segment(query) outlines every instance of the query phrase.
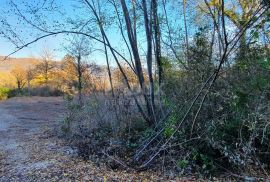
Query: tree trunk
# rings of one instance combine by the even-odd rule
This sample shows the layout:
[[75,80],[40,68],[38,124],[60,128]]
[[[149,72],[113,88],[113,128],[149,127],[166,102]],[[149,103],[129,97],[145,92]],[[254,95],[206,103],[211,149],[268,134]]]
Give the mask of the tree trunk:
[[187,0],[183,0],[183,10],[184,20],[185,34],[186,49],[186,58],[188,66],[189,64],[189,46],[188,31],[187,27],[186,12],[186,5],[187,1],[186,3]]
[[155,39],[155,43],[156,51],[155,56],[158,69],[158,77],[159,87],[161,86],[163,78],[163,70],[161,58],[161,43],[160,39],[161,35],[159,23],[158,12],[157,14],[158,8],[157,0],[153,0],[153,11],[154,27]]
[[[135,38],[131,24],[131,20],[129,14],[126,4],[125,0],[121,0],[122,9],[124,14],[125,21],[129,40],[132,50],[136,68],[137,75],[141,89],[142,89],[142,91],[146,105],[147,111],[149,117],[148,122],[149,125],[152,125],[154,123],[153,120],[152,108],[147,95],[146,92],[147,88],[145,87],[145,83],[144,79],[143,74],[139,52],[137,47],[137,43]],[[148,46],[148,51],[147,60],[148,64],[150,59],[149,56],[149,43]],[[146,4],[145,0],[143,2],[143,4],[145,4],[146,6]],[[149,77],[150,83],[152,78]],[[148,71],[150,67],[148,66]],[[149,36],[149,33],[146,35]],[[148,23],[147,28],[149,24],[150,23]],[[153,92],[153,89],[152,91],[149,92]],[[146,41],[149,42],[149,40]],[[149,71],[152,72],[152,71],[153,70]]]
[[18,95],[21,95],[21,82],[19,81],[17,81],[18,93]]
[[30,88],[31,90],[30,80],[27,80],[28,88],[28,96],[31,96],[31,91]]
[[[150,120],[152,120],[152,123],[155,119],[155,104],[154,87],[154,83],[152,71],[152,19],[153,3],[151,3],[150,13],[148,13],[147,7],[146,0],[142,0],[142,7],[144,14],[144,21],[146,33],[147,43],[147,62],[148,74],[150,85],[150,91],[149,89],[150,95],[150,101],[151,105],[149,109],[147,109],[151,111],[149,113],[150,117]],[[150,21],[148,15],[148,14],[150,14]]]
[[239,41],[239,47],[240,45],[239,50],[239,56],[242,60],[243,59],[246,57],[247,49],[248,48],[246,42],[246,32],[244,32]]
[[112,80],[111,72],[108,58],[107,46],[105,44],[105,39],[103,34],[102,36],[104,44],[104,49],[106,58],[107,68],[109,78],[110,84],[112,95],[114,98],[114,92]]
[[81,60],[81,56],[80,54],[77,58],[77,62],[78,64],[77,68],[78,74],[78,87],[79,101],[80,107],[82,104],[82,69]]

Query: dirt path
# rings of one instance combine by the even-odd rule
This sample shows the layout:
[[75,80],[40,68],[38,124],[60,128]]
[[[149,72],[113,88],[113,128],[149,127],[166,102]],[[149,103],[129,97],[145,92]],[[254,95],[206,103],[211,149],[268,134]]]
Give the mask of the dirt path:
[[[50,130],[58,126],[64,113],[64,106],[62,98],[47,98],[33,97],[31,98],[14,98],[0,103],[0,181],[10,181],[14,180],[25,181],[31,181],[31,172],[38,169],[48,168],[53,162],[46,158],[40,160],[39,157],[43,153],[53,149],[58,144],[52,140],[48,140],[51,136],[48,135],[54,130]],[[39,152],[41,153],[34,153]]]
[[83,160],[77,157],[73,150],[65,144],[64,140],[59,137],[59,132],[60,124],[65,112],[64,101],[60,98],[46,97],[48,98],[34,97],[31,98],[24,97],[20,98],[14,98],[0,103],[0,182],[4,182],[17,181],[21,182],[28,181],[89,181],[167,181],[159,174],[145,172],[137,173],[133,171],[129,172],[125,171],[113,171],[107,168],[103,165],[96,165],[92,162]]

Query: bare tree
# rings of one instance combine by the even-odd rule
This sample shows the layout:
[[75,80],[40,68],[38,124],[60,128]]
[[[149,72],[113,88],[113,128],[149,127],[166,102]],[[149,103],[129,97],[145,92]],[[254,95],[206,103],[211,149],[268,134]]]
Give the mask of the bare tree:
[[68,53],[72,55],[75,59],[74,65],[77,71],[77,75],[78,86],[79,104],[82,105],[82,98],[83,80],[83,74],[86,70],[87,69],[87,65],[84,63],[85,61],[84,59],[91,54],[92,50],[90,46],[91,46],[90,42],[88,40],[81,36],[74,36],[74,37],[70,42],[70,46],[67,48],[65,49],[69,52]]
[[47,48],[44,48],[42,51],[40,61],[42,62],[36,66],[37,72],[38,73],[42,75],[44,79],[45,87],[47,87],[48,89],[49,78],[51,71],[55,68],[55,64],[53,60],[53,56],[54,58],[52,51]]
[[22,68],[18,66],[16,66],[11,72],[14,77],[15,77],[18,91],[19,94],[21,94],[22,88],[25,86],[27,78],[26,77],[26,71]]
[[28,96],[31,96],[31,80],[33,80],[34,76],[35,76],[34,69],[30,67],[26,70],[27,88],[28,86]]

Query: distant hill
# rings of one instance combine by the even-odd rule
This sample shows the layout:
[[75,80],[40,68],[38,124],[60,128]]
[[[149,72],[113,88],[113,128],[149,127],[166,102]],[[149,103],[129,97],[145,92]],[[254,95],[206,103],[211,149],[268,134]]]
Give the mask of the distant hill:
[[0,87],[5,87],[14,88],[16,85],[16,81],[14,77],[10,72],[17,66],[21,67],[22,68],[27,69],[30,67],[34,67],[37,63],[38,65],[39,61],[38,59],[30,58],[9,58],[6,60],[5,61],[3,56],[0,56]]
[[3,61],[1,61],[5,58],[2,56],[0,56],[0,72],[10,72],[14,67],[18,66],[26,69],[30,67],[32,67],[40,62],[38,61],[40,60],[33,58],[8,58],[7,60]]

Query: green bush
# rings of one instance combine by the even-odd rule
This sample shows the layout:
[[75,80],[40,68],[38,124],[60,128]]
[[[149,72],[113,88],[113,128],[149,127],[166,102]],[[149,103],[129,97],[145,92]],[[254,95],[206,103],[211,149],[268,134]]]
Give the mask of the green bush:
[[0,100],[4,100],[10,97],[12,90],[8,88],[3,87],[1,88],[0,89]]

